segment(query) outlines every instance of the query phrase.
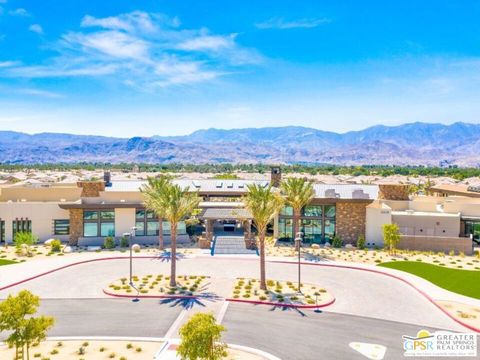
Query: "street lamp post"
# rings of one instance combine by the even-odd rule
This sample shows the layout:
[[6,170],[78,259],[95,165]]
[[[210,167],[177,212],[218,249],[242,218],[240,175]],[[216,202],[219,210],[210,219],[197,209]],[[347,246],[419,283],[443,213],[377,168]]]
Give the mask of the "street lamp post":
[[129,285],[134,288],[132,277],[133,277],[132,272],[133,274],[133,260],[132,243],[132,239],[135,235],[136,227],[131,227],[131,231],[130,232],[126,232],[122,235],[128,237],[129,241]]
[[298,249],[298,293],[301,294],[301,245],[303,233],[302,232],[298,232],[296,235],[295,241],[297,249]]

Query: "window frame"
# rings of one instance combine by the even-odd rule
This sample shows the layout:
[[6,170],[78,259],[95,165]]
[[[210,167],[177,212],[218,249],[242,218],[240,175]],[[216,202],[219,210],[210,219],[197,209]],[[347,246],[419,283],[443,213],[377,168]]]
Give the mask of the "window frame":
[[[87,210],[83,212],[83,237],[87,237],[91,238],[98,237],[115,237],[115,209],[96,209],[94,210]],[[96,224],[96,235],[85,235],[85,224]],[[102,224],[113,224],[113,234],[102,235]],[[85,218],[85,213],[96,213],[96,216],[89,218]],[[113,217],[104,217],[103,214],[106,213],[112,213]]]
[[[59,236],[70,235],[70,220],[68,219],[54,219],[53,222],[53,235]],[[64,233],[57,231],[57,224],[61,222],[65,222],[66,226],[66,233]]]

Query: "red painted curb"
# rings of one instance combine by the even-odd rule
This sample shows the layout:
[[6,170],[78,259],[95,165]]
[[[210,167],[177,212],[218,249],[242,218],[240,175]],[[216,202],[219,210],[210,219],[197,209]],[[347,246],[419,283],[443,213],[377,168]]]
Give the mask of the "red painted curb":
[[117,294],[111,293],[103,289],[103,293],[109,296],[121,298],[156,298],[161,299],[165,298],[180,299],[191,299],[198,298],[201,296],[179,295],[146,295],[138,294],[140,295],[135,295]]
[[[451,319],[461,325],[473,331],[480,333],[480,329],[465,323],[456,318],[451,315],[438,304],[427,294],[423,291],[407,280],[401,277],[385,272],[378,270],[373,269],[369,269],[348,265],[322,264],[301,262],[302,265],[318,266],[349,269],[369,272],[383,275],[388,276],[397,280],[401,281],[406,284],[410,286],[423,296],[430,302]],[[277,263],[281,263],[297,265],[299,262],[295,262],[280,260],[272,260],[268,262]]]
[[[428,295],[424,292],[408,281],[398,276],[377,270],[372,269],[368,269],[347,265],[322,264],[301,262],[302,265],[317,266],[341,268],[364,271],[384,275],[401,281],[410,286],[434,305],[442,312],[452,320],[470,330],[480,333],[480,329],[476,328],[457,319],[452,316],[439,305]],[[14,283],[1,287],[0,286],[0,291],[10,288],[46,275],[74,266],[94,262],[111,260],[130,259],[126,256],[118,256],[116,257],[110,257],[86,260],[73,263],[54,269],[48,271]],[[296,262],[281,260],[270,260],[266,262],[274,263],[297,264],[299,263]],[[158,259],[158,256],[136,256],[135,259]]]
[[277,302],[258,301],[252,300],[237,299],[231,298],[227,298],[224,300],[231,302],[236,302],[253,304],[258,305],[266,305],[284,307],[294,308],[311,309],[320,308],[328,306],[334,303],[336,299],[334,298],[330,301],[327,303],[319,305],[305,305],[289,304]]
[[[16,282],[11,284],[6,285],[2,287],[0,287],[0,291],[13,287],[32,280],[67,268],[83,264],[88,263],[100,261],[112,260],[129,259],[129,256],[119,256],[115,257],[110,257],[95,259],[85,260],[73,263],[57,268],[36,275]],[[157,259],[157,256],[137,256],[133,259],[144,258],[142,259],[148,258]]]

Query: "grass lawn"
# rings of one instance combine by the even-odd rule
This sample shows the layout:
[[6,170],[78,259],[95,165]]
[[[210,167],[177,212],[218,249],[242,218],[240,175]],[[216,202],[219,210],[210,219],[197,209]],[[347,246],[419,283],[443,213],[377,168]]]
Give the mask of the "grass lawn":
[[404,261],[402,262],[388,262],[377,265],[380,266],[395,269],[407,272],[423,278],[433,283],[438,286],[450,291],[474,298],[480,299],[480,271],[464,270],[447,268],[435,265],[420,262]]
[[0,259],[0,266],[5,265],[6,265],[17,263],[15,261],[3,259]]

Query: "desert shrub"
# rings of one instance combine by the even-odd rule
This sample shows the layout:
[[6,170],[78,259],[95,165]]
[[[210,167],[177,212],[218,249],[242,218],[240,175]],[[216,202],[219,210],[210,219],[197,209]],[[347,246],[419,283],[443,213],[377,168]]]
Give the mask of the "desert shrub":
[[129,342],[126,346],[127,349],[129,349],[133,348],[133,345],[130,343]]
[[53,349],[50,353],[51,355],[55,355],[59,353],[57,349]]
[[62,247],[62,244],[60,240],[56,239],[51,242],[51,251],[54,252],[60,252]]
[[332,241],[332,246],[335,248],[341,248],[343,244],[343,242],[341,238],[337,236],[335,236]]
[[124,248],[129,247],[129,241],[128,237],[124,236],[122,236],[120,240],[120,247]]
[[78,355],[84,355],[85,353],[85,349],[84,347],[80,347],[78,350]]
[[111,249],[115,248],[115,242],[113,238],[114,237],[109,236],[104,239],[104,242],[103,247],[106,249]]
[[31,251],[31,246],[37,243],[38,243],[38,237],[37,237],[30,232],[17,232],[15,235],[14,241],[16,248],[17,255],[18,254],[29,256],[33,255]]
[[357,243],[356,245],[358,249],[362,249],[362,250],[366,248],[366,246],[365,237],[362,235],[361,234],[358,238]]

